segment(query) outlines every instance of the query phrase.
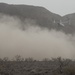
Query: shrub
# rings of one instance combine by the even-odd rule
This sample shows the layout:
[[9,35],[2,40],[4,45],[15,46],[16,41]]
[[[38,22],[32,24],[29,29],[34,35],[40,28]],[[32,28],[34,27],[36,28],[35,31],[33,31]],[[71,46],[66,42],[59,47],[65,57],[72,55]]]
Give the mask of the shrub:
[[68,66],[64,68],[64,74],[69,75],[75,75],[75,66]]

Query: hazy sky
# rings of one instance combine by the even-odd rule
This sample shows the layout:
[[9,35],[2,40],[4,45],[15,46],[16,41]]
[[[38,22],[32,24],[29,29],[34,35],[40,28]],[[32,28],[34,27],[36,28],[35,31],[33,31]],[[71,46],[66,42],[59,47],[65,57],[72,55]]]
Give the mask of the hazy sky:
[[62,15],[69,14],[70,13],[74,13],[75,11],[75,0],[0,0],[0,2],[2,2],[14,4],[25,4],[30,5],[43,6],[52,12]]

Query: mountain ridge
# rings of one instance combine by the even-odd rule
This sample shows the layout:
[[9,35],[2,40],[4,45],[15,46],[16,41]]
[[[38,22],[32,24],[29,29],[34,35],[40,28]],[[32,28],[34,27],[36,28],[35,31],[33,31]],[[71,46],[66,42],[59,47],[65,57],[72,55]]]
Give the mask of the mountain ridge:
[[43,7],[39,6],[27,5],[22,4],[24,5],[20,4],[22,5],[19,4],[19,5],[14,4],[0,3],[0,13],[7,14],[11,16],[17,16],[23,21],[25,19],[31,19],[36,20],[36,23],[41,27],[45,27],[49,29],[53,29],[52,28],[57,30],[61,30],[67,33],[71,33],[75,32],[75,24],[74,26],[75,22],[74,19],[75,21],[75,14],[73,13],[74,14],[70,14],[63,16],[61,16],[57,14],[51,12],[47,9]]

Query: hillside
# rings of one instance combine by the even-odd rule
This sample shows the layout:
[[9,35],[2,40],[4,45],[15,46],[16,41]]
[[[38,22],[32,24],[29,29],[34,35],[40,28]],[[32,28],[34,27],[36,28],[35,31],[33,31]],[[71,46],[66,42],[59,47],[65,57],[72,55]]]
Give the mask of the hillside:
[[62,17],[60,15],[56,14],[53,13],[46,9],[47,8],[37,6],[25,5],[14,5],[10,4],[12,5],[4,3],[0,3],[0,13],[7,14],[13,16],[17,16],[18,17],[23,21],[26,19],[31,19],[36,21],[37,25],[39,25],[41,27],[45,27],[49,29],[54,28],[52,29],[61,30],[67,33],[74,33],[75,31],[75,24],[74,26],[75,22],[74,19],[75,21],[75,14],[72,14],[66,15]]
[[54,18],[55,20],[59,21],[59,20],[61,17],[60,16],[53,13],[49,11],[43,7],[34,6],[24,5],[9,5],[4,3],[0,3],[0,13],[8,14],[13,16],[14,15],[15,15],[21,18],[22,20],[28,18],[35,20],[36,20],[36,22],[40,25],[44,27],[49,27],[50,29],[53,23]]

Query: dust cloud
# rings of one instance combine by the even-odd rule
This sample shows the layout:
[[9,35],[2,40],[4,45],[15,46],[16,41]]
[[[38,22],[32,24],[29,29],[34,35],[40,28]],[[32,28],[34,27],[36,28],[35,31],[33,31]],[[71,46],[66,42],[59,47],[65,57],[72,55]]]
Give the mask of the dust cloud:
[[[22,22],[18,17],[14,16],[13,17],[8,15],[0,14],[0,56],[1,58],[6,57],[12,58],[16,55],[20,55],[25,58],[31,57],[35,59],[40,59],[38,60],[45,58],[57,57],[60,56],[64,58],[70,58],[74,59],[75,57],[75,37],[73,34],[73,36],[70,34],[66,34],[60,31],[52,30],[54,29],[50,30],[46,29],[46,28],[44,29],[40,28],[36,22],[32,20],[26,19],[22,24]],[[23,27],[26,30],[22,30]]]

